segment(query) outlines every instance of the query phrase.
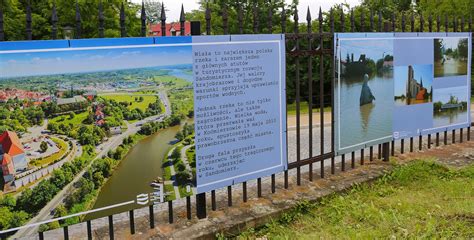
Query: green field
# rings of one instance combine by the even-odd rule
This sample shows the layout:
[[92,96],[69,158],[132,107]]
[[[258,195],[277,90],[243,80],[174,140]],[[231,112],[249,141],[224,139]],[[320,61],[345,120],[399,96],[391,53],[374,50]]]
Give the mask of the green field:
[[[139,109],[145,112],[147,109],[150,103],[152,103],[156,102],[158,96],[154,96],[146,95],[145,96],[137,94],[111,94],[109,95],[100,95],[100,98],[101,97],[108,100],[113,100],[117,102],[127,102],[132,104],[127,107],[131,110],[135,109]],[[143,101],[136,101],[136,98],[140,98],[138,97],[143,97]]]
[[[291,116],[292,115],[296,115],[296,103],[291,103],[293,104],[287,104],[287,114]],[[300,102],[300,114],[308,114],[309,112],[308,102]],[[315,105],[313,102],[313,108],[312,112],[315,113],[320,111],[320,109],[315,107]],[[331,112],[331,107],[325,107],[324,110],[324,112]]]
[[237,239],[387,239],[471,239],[474,235],[474,165],[455,170],[427,161],[418,160],[407,165],[396,166],[394,170],[370,184],[365,183],[356,186],[344,193],[336,193],[324,198],[318,203],[302,202],[292,211],[258,229],[249,229],[241,234]]
[[49,120],[50,123],[59,123],[68,124],[70,123],[75,126],[81,125],[83,121],[88,117],[89,113],[89,112],[87,111],[76,114],[72,120],[68,114],[60,116],[54,118]]

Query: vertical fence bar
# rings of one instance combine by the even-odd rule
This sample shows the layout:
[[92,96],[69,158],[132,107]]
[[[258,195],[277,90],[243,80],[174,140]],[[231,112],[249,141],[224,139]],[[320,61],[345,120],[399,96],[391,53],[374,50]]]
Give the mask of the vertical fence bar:
[[440,32],[441,30],[440,25],[441,27],[441,19],[439,15],[437,17],[437,32]]
[[460,32],[464,32],[465,28],[465,17],[463,14],[461,17],[461,24],[460,28],[461,26]]
[[354,170],[355,166],[355,152],[351,152],[351,168],[353,168]]
[[360,164],[363,165],[364,165],[364,150],[366,149],[361,149],[361,150],[360,154],[361,152]]
[[[283,6],[281,14],[281,31],[283,35],[286,31],[286,12],[284,6]],[[289,185],[288,184],[288,170],[285,170],[284,173],[284,188],[287,189],[288,189]]]
[[428,134],[428,149],[432,148],[431,147],[431,134]]
[[125,18],[125,14],[124,5],[122,1],[120,11],[120,22],[121,36],[122,38],[126,37],[127,33],[126,34]]
[[[168,201],[168,221],[171,225],[172,224],[174,220],[173,213],[173,205],[172,201]],[[199,194],[195,196],[197,197],[195,198],[198,198],[200,194]],[[199,211],[198,209],[200,208],[197,208],[197,211]],[[199,218],[199,214],[197,214],[198,216]]]
[[419,138],[419,142],[418,145],[420,152],[422,149],[422,137],[420,134]]
[[[44,232],[38,232],[38,234],[39,240],[44,240]],[[3,234],[1,238],[2,240],[5,239],[7,238],[5,237],[4,239]]]
[[428,19],[428,26],[429,32],[432,32],[433,26],[432,27],[433,23],[433,20],[431,12]]
[[160,18],[161,22],[161,34],[162,36],[166,36],[166,14],[164,5],[162,2],[161,9],[161,14]]
[[351,32],[355,32],[355,26],[354,13],[352,8],[351,10],[350,16],[351,28]]
[[448,32],[449,30],[449,19],[447,13],[445,16],[445,32]]
[[411,15],[410,22],[411,32],[415,32],[415,18],[413,12]]
[[82,26],[81,25],[81,17],[79,5],[77,1],[78,0],[76,0],[75,7],[76,5],[75,15],[75,19],[76,23],[75,27],[76,27],[75,37],[76,39],[80,39],[81,37]]
[[58,18],[56,9],[56,5],[54,1],[53,4],[51,20],[52,24],[51,32],[51,36],[53,40],[57,39],[57,26]]
[[422,13],[420,13],[420,32],[424,32],[424,19]]
[[391,141],[391,156],[394,156],[395,154],[395,141]]
[[268,31],[270,34],[273,33],[273,7],[272,2],[273,1],[269,0],[268,7],[269,5],[268,14],[268,23],[267,21],[268,27]]
[[342,154],[341,159],[341,171],[344,172],[345,170],[345,154]]
[[190,220],[191,220],[192,217],[191,212],[192,211],[191,208],[191,198],[192,197],[188,196],[186,198],[186,205],[187,219]]
[[383,23],[382,25],[383,19],[382,13],[380,10],[378,13],[378,32],[383,32]]
[[371,163],[373,160],[373,146],[370,146],[369,155],[370,153],[369,157],[370,155],[369,160]]
[[460,131],[460,143],[464,142],[463,141],[463,128],[461,128]]
[[227,198],[228,202],[228,206],[231,207],[233,205],[232,196],[232,188],[231,186],[227,186],[227,193],[228,197]]
[[4,26],[4,22],[3,7],[1,7],[0,10],[0,42],[3,41],[5,41],[5,35]]
[[[142,1],[141,10],[141,14],[140,18],[141,22],[141,37],[146,37],[147,34],[146,29],[146,21],[147,19],[146,12],[144,4],[144,1]],[[181,16],[183,16],[183,12],[184,10],[182,7]],[[181,31],[182,36],[183,34],[183,32],[185,31]],[[182,25],[181,27],[183,27]]]
[[30,0],[27,1],[26,12],[26,39],[28,40],[32,40],[32,18],[31,13],[32,15],[31,9],[31,5]]
[[365,32],[365,17],[363,9],[361,9],[360,24],[360,32]]
[[384,143],[383,144],[383,161],[389,161],[390,155],[390,143],[388,142]]
[[404,139],[401,139],[401,154],[405,153],[404,152]]
[[[335,77],[336,72],[335,71],[334,61],[329,61],[331,62],[330,67],[331,65],[331,85],[330,83],[331,90],[331,152],[335,153],[335,119],[334,115],[335,115],[334,109],[335,103],[334,93]],[[332,8],[331,7],[330,14],[330,28],[331,36],[335,37],[334,36],[334,12]],[[335,174],[335,156],[331,156],[331,174]],[[335,42],[333,38],[331,42]]]
[[[103,12],[103,8],[102,1],[103,0],[99,1],[99,18],[98,16],[99,24],[99,38],[104,38],[104,26],[105,18]],[[144,5],[143,7],[143,12],[144,10]]]
[[374,11],[372,10],[370,10],[370,32],[373,32],[374,30]]
[[254,34],[259,32],[259,25],[258,14],[257,1],[253,1],[253,30]]
[[242,188],[243,193],[242,198],[243,196],[243,202],[247,202],[248,197],[247,196],[247,182],[243,182],[242,185],[243,190]]
[[113,216],[111,215],[108,216],[109,228],[109,236],[110,240],[114,240],[114,227]]
[[[320,61],[319,63],[320,67],[319,71],[320,71],[319,87],[320,89],[319,94],[320,116],[320,149],[321,155],[323,155],[325,151],[324,150],[324,110],[324,79],[325,79],[324,72],[324,56],[325,55],[321,54],[319,59]],[[319,14],[318,18],[319,22],[319,33],[322,34],[323,32],[323,17],[321,7],[319,9]],[[324,178],[324,158],[322,158],[320,162],[320,172],[321,178]],[[319,36],[320,40],[320,45],[319,47],[322,52],[324,49],[324,41],[322,35]]]
[[135,233],[135,225],[134,214],[134,210],[130,210],[129,212],[130,226],[130,231],[131,235],[134,235]]
[[216,194],[215,190],[212,190],[211,193],[211,209],[214,211],[216,211],[217,207],[216,200]]
[[209,7],[209,1],[207,1],[206,8],[205,16],[206,22],[206,35],[211,35],[211,9]]
[[455,135],[455,131],[453,128],[452,133],[452,143],[454,144],[456,142]]
[[275,174],[272,174],[271,177],[271,192],[274,193],[276,192],[276,185]]
[[455,15],[453,18],[453,32],[457,32],[457,18]]
[[262,191],[261,182],[261,178],[258,178],[257,181],[257,197],[260,198],[262,197]]
[[406,14],[402,13],[401,28],[402,32],[405,32],[406,22],[405,15]]
[[[312,109],[313,107],[313,73],[312,75],[313,65],[312,59],[311,55],[308,59],[308,66],[307,64],[308,70],[308,119],[309,123],[308,132],[308,142],[309,146],[308,150],[310,159],[313,155],[313,115]],[[311,21],[312,23],[310,9],[308,5],[306,20],[307,20],[308,46],[308,50],[311,51],[312,49],[312,28]],[[311,162],[309,165],[309,181],[313,181],[313,165]]]
[[149,208],[149,225],[150,229],[156,228],[155,227],[154,211],[154,206],[152,205],[150,205]]
[[439,144],[439,132],[437,132],[436,135],[436,145],[438,148]]
[[[300,67],[300,62],[299,55],[295,55],[295,72],[296,70],[295,79],[295,85],[296,97],[295,95],[296,101],[296,160],[298,163],[301,159],[300,147],[300,89],[300,73],[299,75]],[[295,6],[294,21],[294,32],[296,36],[299,32],[298,25],[298,19],[299,21],[297,8]],[[299,165],[297,168],[297,185],[299,186],[301,183],[301,170]],[[299,52],[299,38],[296,38],[295,43],[295,50],[298,54]]]
[[447,131],[444,131],[444,145],[445,145],[449,144],[447,142]]
[[410,139],[410,152],[413,152],[414,150],[414,140],[412,136]]
[[378,144],[378,159],[382,159],[382,144]]
[[88,240],[92,240],[93,239],[92,234],[92,229],[91,222],[89,219],[86,223],[87,229],[87,236]]
[[395,32],[396,30],[396,18],[395,13],[392,13],[391,17],[391,21],[392,31]]
[[242,2],[239,1],[238,6],[238,20],[239,30],[239,34],[243,34],[243,17]]
[[467,132],[467,141],[470,141],[470,137],[471,127],[468,127]]
[[64,240],[69,240],[69,237],[68,226],[64,226],[63,228],[63,232]]
[[228,27],[228,6],[224,1],[222,4],[222,13],[223,29],[224,35],[228,35],[229,34]]

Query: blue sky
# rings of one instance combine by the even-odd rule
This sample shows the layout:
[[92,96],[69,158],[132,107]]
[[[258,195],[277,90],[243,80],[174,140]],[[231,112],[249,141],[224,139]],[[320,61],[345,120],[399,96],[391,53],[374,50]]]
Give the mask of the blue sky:
[[366,54],[366,57],[370,58],[375,61],[382,58],[383,56],[388,54],[393,56],[393,40],[387,39],[375,39],[373,40],[366,38],[359,40],[342,40],[342,38],[340,42],[341,52],[341,56],[342,60],[346,60],[347,54],[352,55],[350,54],[354,53],[354,61],[358,60],[361,54]]
[[461,87],[444,88],[438,89],[434,89],[433,92],[433,102],[439,102],[446,103],[450,100],[450,96],[455,96],[457,97],[459,101],[468,101],[468,95],[466,86],[459,86]]
[[10,77],[31,76],[68,73],[89,72],[139,68],[146,67],[152,67],[192,63],[192,46],[168,46],[166,47],[123,48],[117,49],[74,50],[63,51],[16,53],[4,54],[0,55],[0,61],[1,77]]
[[[414,70],[414,78],[419,82],[423,78],[423,85],[429,92],[432,86],[433,78],[433,69],[432,65],[412,65]],[[408,66],[394,66],[395,88],[395,96],[406,95],[406,87],[408,75]]]

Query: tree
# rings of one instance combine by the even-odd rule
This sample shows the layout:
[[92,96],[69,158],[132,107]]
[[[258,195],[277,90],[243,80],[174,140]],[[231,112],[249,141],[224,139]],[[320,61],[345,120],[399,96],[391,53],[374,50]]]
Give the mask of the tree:
[[47,142],[43,141],[40,143],[40,149],[42,153],[46,152],[48,150],[48,146]]
[[175,136],[175,137],[178,141],[182,141],[184,138],[185,137],[181,131],[179,132],[177,132]]

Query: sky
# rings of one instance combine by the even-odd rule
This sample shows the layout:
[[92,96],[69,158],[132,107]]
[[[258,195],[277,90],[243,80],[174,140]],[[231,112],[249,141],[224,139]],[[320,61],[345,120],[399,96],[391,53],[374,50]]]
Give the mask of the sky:
[[377,60],[382,58],[383,56],[388,54],[393,56],[393,40],[389,39],[383,40],[380,39],[372,40],[366,38],[361,40],[348,40],[340,41],[341,53],[341,59],[345,60],[348,53],[350,57],[353,52],[354,54],[354,61],[358,61],[361,54],[365,54],[366,58],[370,58],[376,62]]
[[[423,79],[423,87],[430,91],[432,86],[433,78],[433,69],[432,65],[413,65],[414,73],[414,77],[420,84],[420,80]],[[408,73],[408,66],[394,66],[395,88],[395,96],[406,95],[406,88]]]
[[172,47],[123,48],[117,49],[83,50],[62,51],[19,53],[3,54],[0,59],[0,67],[2,70],[2,77],[10,77],[31,76],[70,73],[88,72],[105,71],[121,69],[131,69],[136,68],[166,66],[181,64],[192,64],[192,46],[174,46]]
[[[324,12],[328,10],[334,5],[337,4],[346,3],[350,5],[350,6],[354,6],[360,3],[360,0],[299,0],[299,4],[298,9],[299,13],[303,13],[306,14],[309,5],[311,13],[312,13],[314,17],[319,10],[320,6]],[[166,12],[167,20],[174,21],[180,20],[179,19],[181,7],[183,3],[186,12],[194,10],[199,8],[198,0],[154,0],[156,1],[163,2],[168,11]],[[141,3],[143,0],[130,0],[136,3]],[[292,0],[284,0],[288,3],[292,3]]]
[[465,85],[460,87],[445,88],[439,89],[434,89],[433,96],[433,102],[437,102],[439,101],[443,103],[445,103],[449,102],[451,96],[455,96],[457,97],[459,101],[468,101],[467,93]]

